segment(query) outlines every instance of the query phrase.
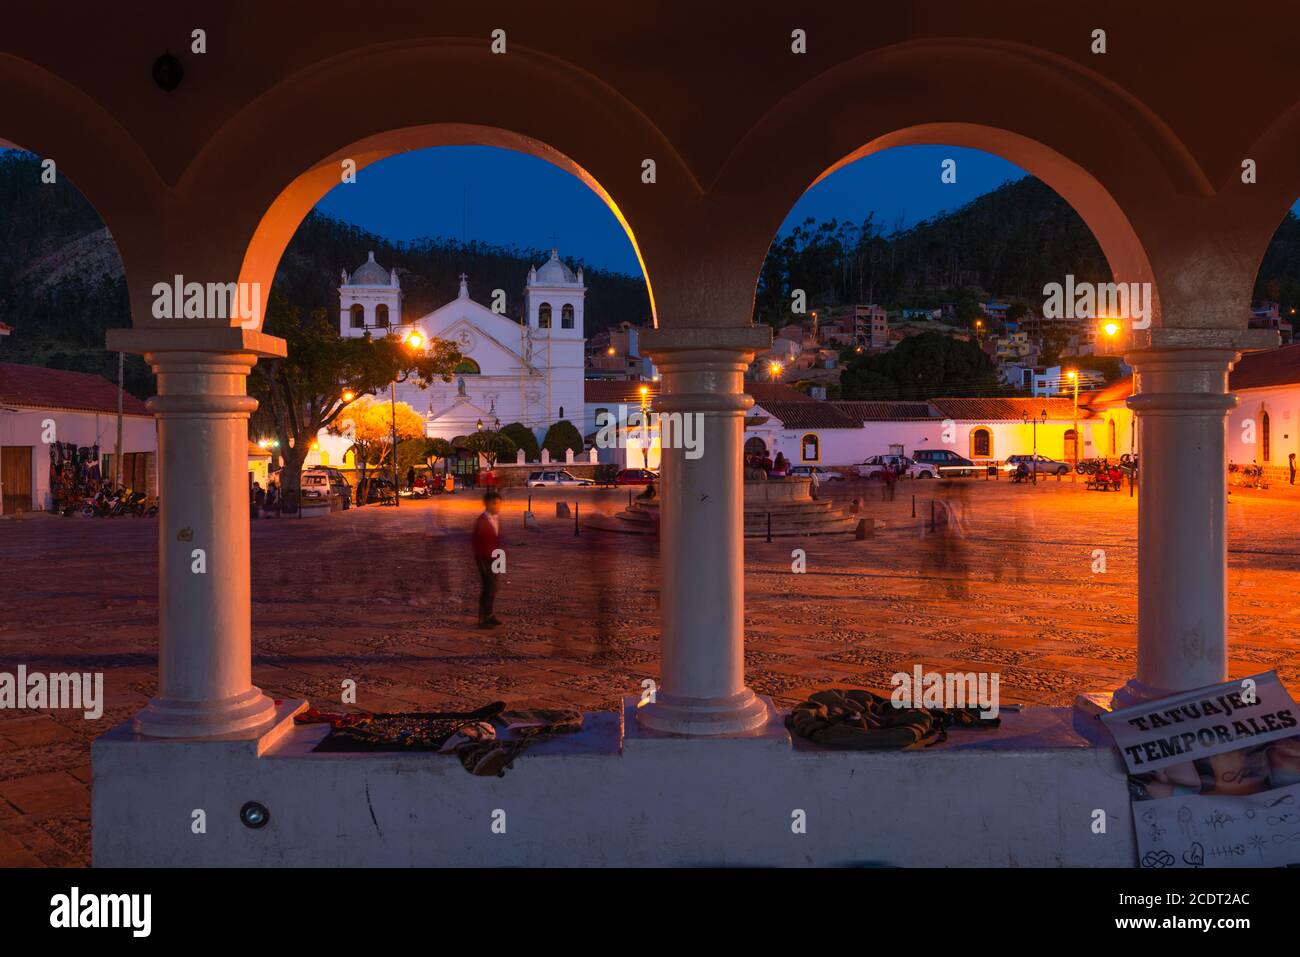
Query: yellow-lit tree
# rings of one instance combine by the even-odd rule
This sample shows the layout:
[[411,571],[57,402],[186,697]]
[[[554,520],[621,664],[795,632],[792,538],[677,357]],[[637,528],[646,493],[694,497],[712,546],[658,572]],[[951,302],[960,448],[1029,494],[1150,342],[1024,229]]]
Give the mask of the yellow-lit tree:
[[[366,394],[348,404],[329,427],[330,433],[348,438],[352,443],[351,449],[362,472],[359,484],[359,501],[363,504],[367,499],[367,488],[374,475],[386,466],[391,472],[392,433],[394,421],[394,410],[388,401],[378,401]],[[425,435],[425,420],[408,404],[398,402],[395,407],[397,442]]]

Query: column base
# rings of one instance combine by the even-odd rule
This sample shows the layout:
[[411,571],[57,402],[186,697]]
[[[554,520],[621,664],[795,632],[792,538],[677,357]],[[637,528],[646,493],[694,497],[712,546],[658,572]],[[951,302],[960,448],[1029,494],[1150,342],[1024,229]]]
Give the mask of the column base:
[[133,720],[132,729],[136,734],[162,738],[187,738],[214,737],[247,731],[273,721],[276,713],[275,702],[254,685],[248,691],[228,699],[200,702],[177,702],[155,697]]
[[750,733],[767,725],[771,715],[769,705],[746,687],[741,693],[725,698],[686,698],[658,693],[655,702],[637,711],[637,723],[648,729],[664,733],[695,736],[712,736]]

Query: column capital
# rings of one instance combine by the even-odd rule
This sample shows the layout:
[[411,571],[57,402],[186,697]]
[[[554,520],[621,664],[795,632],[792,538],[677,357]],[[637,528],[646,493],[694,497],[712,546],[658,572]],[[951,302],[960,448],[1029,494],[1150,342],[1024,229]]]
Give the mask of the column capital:
[[1279,335],[1275,330],[1234,327],[1222,328],[1162,327],[1133,330],[1127,353],[1138,353],[1183,350],[1213,350],[1244,351],[1274,348],[1279,344]]
[[1230,348],[1214,347],[1148,349],[1126,353],[1125,359],[1134,369],[1134,393],[1127,401],[1128,407],[1138,413],[1189,415],[1222,414],[1236,406],[1236,398],[1228,390],[1228,373],[1241,354]]
[[744,392],[744,373],[757,351],[770,346],[771,332],[767,327],[738,327],[725,329],[697,328],[661,329],[642,334],[642,348],[653,360],[661,373],[661,387],[653,405],[656,412],[702,412],[739,415],[753,406],[753,399]]
[[670,353],[707,351],[749,353],[752,360],[752,354],[770,347],[772,340],[772,330],[766,326],[731,327],[682,327],[656,328],[640,333],[641,348],[655,360],[656,364],[662,364],[658,356],[662,355],[668,362]]
[[156,355],[173,352],[200,353],[245,353],[256,357],[279,358],[287,355],[287,345],[283,339],[255,330],[236,327],[125,328],[107,330],[106,346],[109,351],[114,351]]

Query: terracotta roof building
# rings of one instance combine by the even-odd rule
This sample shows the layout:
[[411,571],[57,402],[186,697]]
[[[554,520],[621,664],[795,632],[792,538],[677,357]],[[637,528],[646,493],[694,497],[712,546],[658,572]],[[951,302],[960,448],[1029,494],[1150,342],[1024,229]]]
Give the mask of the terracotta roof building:
[[[42,408],[111,413],[116,415],[118,403],[118,388],[106,379],[97,375],[18,364],[0,363],[0,404],[25,408]],[[147,416],[151,415],[143,402],[128,394],[123,394],[123,410],[125,414]]]

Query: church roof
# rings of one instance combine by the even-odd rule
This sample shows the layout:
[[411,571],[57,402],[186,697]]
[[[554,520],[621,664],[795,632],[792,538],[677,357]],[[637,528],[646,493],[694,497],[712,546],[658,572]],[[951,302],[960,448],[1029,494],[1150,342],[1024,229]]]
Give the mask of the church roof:
[[351,274],[349,281],[349,285],[390,285],[390,273],[375,261],[373,251],[370,251],[368,261]]
[[551,252],[551,258],[536,270],[534,285],[544,285],[548,286],[561,285],[576,285],[580,283],[576,274],[558,257],[558,250],[553,248]]

